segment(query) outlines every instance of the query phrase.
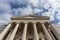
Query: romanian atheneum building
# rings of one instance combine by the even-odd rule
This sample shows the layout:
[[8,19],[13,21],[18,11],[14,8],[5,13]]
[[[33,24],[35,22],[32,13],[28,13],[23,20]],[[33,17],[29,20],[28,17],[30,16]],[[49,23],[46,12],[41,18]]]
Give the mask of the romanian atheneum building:
[[33,15],[29,14],[31,15],[19,16],[11,17],[11,20],[8,24],[0,34],[0,40],[60,40],[60,28],[59,30],[60,26],[60,25],[54,24],[50,21],[50,17],[46,16],[39,16]]

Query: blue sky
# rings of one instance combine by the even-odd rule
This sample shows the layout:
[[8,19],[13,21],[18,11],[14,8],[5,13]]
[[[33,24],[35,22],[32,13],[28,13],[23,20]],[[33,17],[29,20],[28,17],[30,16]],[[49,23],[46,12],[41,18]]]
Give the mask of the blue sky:
[[56,23],[60,24],[60,0],[0,0],[0,23],[8,23],[10,21],[10,17],[15,16],[20,16],[30,14],[32,14],[40,16],[49,16],[50,17],[50,21],[54,22],[52,23]]

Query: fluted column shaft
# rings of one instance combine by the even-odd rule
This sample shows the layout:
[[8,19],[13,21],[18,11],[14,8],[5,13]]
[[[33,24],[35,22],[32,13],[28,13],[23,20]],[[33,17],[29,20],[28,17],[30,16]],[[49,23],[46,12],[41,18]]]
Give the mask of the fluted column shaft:
[[11,24],[7,24],[9,25],[0,33],[0,40],[3,40],[6,35],[8,32],[11,26]]
[[14,38],[19,26],[19,24],[17,24],[14,29],[9,39],[10,40],[14,40]]
[[22,40],[26,40],[27,28],[27,23],[25,23],[25,24],[22,36]]
[[38,32],[37,31],[36,24],[34,22],[33,26],[34,25],[33,27],[34,31],[34,40],[39,40]]
[[47,39],[48,40],[52,40],[52,39],[47,30],[44,24],[42,22],[42,27],[44,32]]

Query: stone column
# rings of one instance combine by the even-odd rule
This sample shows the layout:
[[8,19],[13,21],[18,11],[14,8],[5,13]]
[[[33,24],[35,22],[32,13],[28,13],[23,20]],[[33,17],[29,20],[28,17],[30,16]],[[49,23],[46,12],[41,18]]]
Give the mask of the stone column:
[[14,38],[19,26],[19,24],[17,24],[14,29],[9,39],[10,40],[14,40]]
[[37,31],[36,24],[34,22],[33,26],[34,34],[34,40],[39,40],[38,32]]
[[48,40],[52,40],[52,39],[47,30],[44,24],[42,22],[42,28],[44,32],[47,39]]
[[25,24],[22,36],[22,40],[26,40],[27,28],[27,23],[25,23]]
[[[58,28],[56,28],[60,26],[60,25],[51,24],[49,25],[51,28],[51,30],[55,36],[57,40],[60,40],[60,33],[58,32],[60,32]],[[58,30],[57,31],[57,29],[58,29]]]
[[9,25],[0,33],[0,40],[3,40],[7,34],[11,26],[11,24],[7,24]]
[[51,32],[51,30],[49,28],[48,31],[51,36],[53,40],[56,40]]

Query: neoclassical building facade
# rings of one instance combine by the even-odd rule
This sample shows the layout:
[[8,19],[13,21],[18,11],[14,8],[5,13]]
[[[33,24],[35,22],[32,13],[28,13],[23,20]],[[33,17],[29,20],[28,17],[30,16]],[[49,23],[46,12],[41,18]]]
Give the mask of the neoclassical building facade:
[[[60,40],[60,29],[58,30],[58,28],[57,27],[59,27],[60,25],[55,25],[55,24],[51,23],[51,21],[50,21],[50,17],[47,17],[47,16],[36,16],[36,15],[15,16],[15,17],[11,17],[11,21],[8,24],[5,29],[0,33],[0,40]],[[58,30],[58,31],[57,30]]]

